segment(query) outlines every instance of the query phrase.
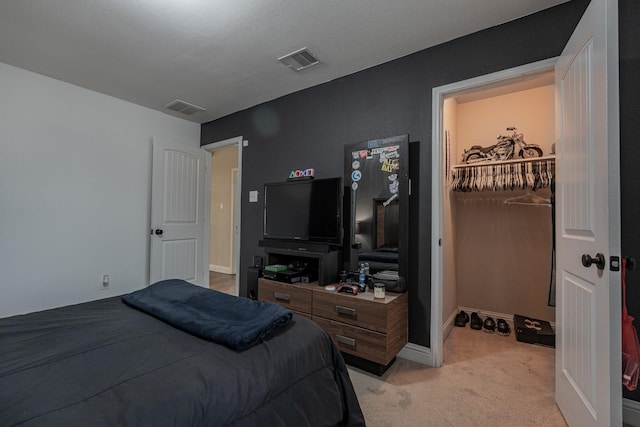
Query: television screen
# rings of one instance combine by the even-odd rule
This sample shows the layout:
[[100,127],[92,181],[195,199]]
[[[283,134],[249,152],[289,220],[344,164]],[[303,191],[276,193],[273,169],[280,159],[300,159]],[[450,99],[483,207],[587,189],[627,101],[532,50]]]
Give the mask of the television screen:
[[342,239],[341,215],[342,207],[342,178],[329,178],[304,181],[293,181],[278,183],[266,184],[264,192],[264,238],[299,240],[331,243],[339,245]]

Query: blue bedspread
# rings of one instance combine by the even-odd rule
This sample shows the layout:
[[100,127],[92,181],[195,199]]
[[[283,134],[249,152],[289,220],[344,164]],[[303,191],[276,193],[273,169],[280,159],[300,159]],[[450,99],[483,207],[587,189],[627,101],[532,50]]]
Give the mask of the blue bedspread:
[[256,344],[274,330],[289,323],[292,316],[292,312],[276,304],[256,301],[245,298],[241,298],[191,284],[182,280],[172,279],[155,283],[146,288],[122,296],[122,300],[129,305],[156,317],[180,329],[202,338],[223,344],[233,349],[244,350]]

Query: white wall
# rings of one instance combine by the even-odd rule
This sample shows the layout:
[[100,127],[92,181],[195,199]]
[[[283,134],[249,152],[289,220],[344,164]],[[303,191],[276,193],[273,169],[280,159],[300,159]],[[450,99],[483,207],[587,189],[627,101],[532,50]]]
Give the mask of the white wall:
[[[148,266],[150,217],[151,143],[153,136],[195,146],[199,145],[200,125],[56,80],[0,63],[0,229],[0,317],[60,306],[123,294],[142,287],[148,283]],[[108,290],[100,290],[102,274],[110,274],[112,284]]]
[[555,85],[548,85],[535,88],[458,104],[457,111],[459,123],[464,123],[464,126],[458,125],[458,135],[453,164],[460,164],[464,150],[474,145],[489,146],[496,143],[497,136],[511,134],[505,128],[515,126],[518,132],[523,134],[526,143],[539,145],[545,156],[550,154],[552,145],[555,141]]

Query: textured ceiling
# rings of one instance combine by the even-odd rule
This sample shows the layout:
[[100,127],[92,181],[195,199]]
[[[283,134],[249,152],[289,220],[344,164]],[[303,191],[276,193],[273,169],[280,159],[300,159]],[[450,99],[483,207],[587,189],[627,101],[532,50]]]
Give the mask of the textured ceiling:
[[[377,65],[470,33],[515,19],[561,3],[567,0],[153,0],[1,0],[0,5],[0,61],[180,117],[203,123],[281,96]],[[297,73],[278,62],[277,58],[305,46],[321,60],[321,64]],[[206,111],[187,116],[167,110],[163,107],[176,98],[203,107]]]

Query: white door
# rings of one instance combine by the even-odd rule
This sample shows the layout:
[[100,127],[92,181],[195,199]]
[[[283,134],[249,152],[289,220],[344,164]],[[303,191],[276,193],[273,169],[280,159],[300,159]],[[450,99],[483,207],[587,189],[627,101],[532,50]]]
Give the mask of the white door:
[[210,160],[210,153],[200,148],[154,140],[153,145],[151,231],[150,283],[165,279],[178,278],[204,286],[208,285],[208,249],[204,247],[205,225],[205,178],[207,165]]
[[[620,273],[610,271],[610,256],[620,256],[619,181],[619,142],[617,52],[617,0],[592,0],[556,66],[556,137],[558,157],[557,162],[557,273],[556,400],[569,426],[622,426],[621,397],[621,347]],[[606,265],[598,267],[595,262],[590,266],[583,265],[583,254],[594,258],[600,253]]]

